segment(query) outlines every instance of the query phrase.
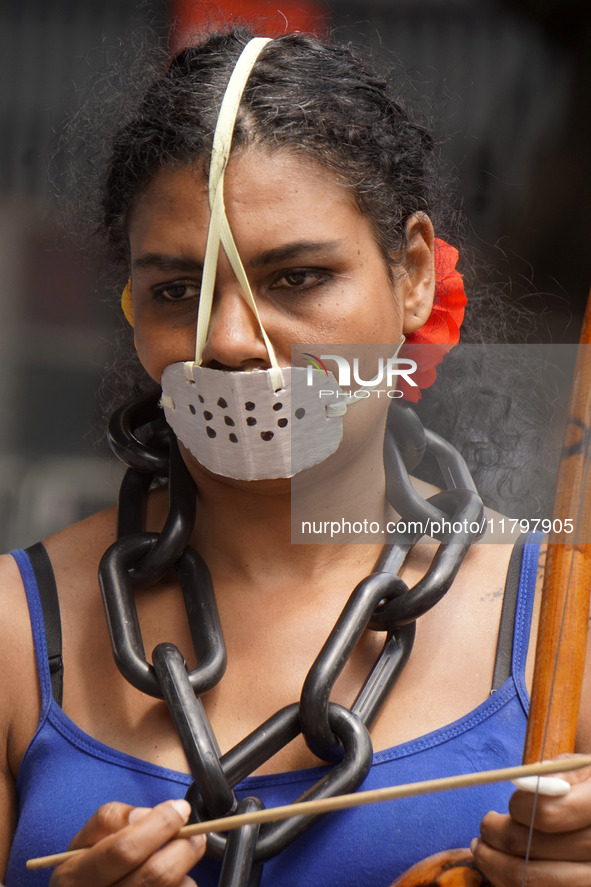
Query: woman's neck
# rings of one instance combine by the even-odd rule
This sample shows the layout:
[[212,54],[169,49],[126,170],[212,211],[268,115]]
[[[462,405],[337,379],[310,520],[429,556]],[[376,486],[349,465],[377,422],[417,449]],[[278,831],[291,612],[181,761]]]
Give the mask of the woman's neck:
[[[370,572],[383,542],[383,534],[337,534],[329,524],[368,520],[385,525],[385,483],[380,440],[378,453],[370,447],[354,460],[324,464],[294,479],[248,483],[230,481],[207,474],[197,466],[189,466],[198,487],[197,519],[190,542],[204,558],[216,580],[252,582],[260,586],[261,582],[305,583],[327,574],[351,571],[364,575]],[[162,496],[154,511],[155,524],[163,519],[166,505]],[[318,528],[326,525],[326,532],[319,533]],[[302,524],[313,526],[313,531]]]

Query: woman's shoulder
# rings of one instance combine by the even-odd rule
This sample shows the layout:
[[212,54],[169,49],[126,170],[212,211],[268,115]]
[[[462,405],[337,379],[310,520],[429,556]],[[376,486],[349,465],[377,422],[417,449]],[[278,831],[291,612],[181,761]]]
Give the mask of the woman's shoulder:
[[[29,579],[23,576],[14,557],[8,554],[0,556],[0,662],[3,678],[0,684],[0,739],[7,746],[9,760],[17,760],[35,728],[39,713],[40,693],[31,620],[27,598]],[[80,594],[81,590],[97,585],[96,575],[100,558],[116,535],[116,509],[109,509],[94,515],[47,538],[45,542],[56,577],[62,617],[68,619],[73,603],[77,601],[78,614],[81,607],[95,607],[94,594]]]
[[97,565],[105,551],[116,539],[117,531],[117,516],[115,506],[94,514],[77,523],[63,529],[45,539],[44,544],[50,556],[54,570],[66,569],[71,572],[77,569],[87,570],[89,566]]
[[[116,512],[113,507],[89,517],[50,536],[44,540],[55,573],[66,573],[75,579],[93,569],[96,577],[96,569],[103,553],[116,536]],[[0,636],[0,647],[4,649],[6,644],[13,646],[16,639],[26,630],[30,636],[30,620],[25,592],[26,576],[24,581],[17,560],[10,554],[0,555],[0,622],[2,629]],[[58,589],[61,603],[61,589],[58,581]]]
[[17,766],[24,737],[32,735],[38,716],[40,701],[40,693],[37,675],[34,649],[28,605],[19,568],[14,558],[4,554],[0,559],[0,664],[2,675],[0,683],[0,747],[2,751],[2,770],[16,778]]
[[[97,563],[106,549],[116,538],[116,509],[110,508],[93,515],[46,538],[44,544],[49,554],[54,570],[66,566],[70,572],[83,565],[85,570],[89,562]],[[17,561],[12,554],[1,554],[0,559],[0,611],[3,629],[0,636],[6,641],[7,633],[7,626],[19,618],[19,614],[22,609],[18,602],[26,603],[26,598],[23,592],[23,578]]]
[[103,608],[98,582],[98,572],[100,561],[106,550],[117,539],[117,513],[114,507],[98,513],[47,538],[44,544],[50,559],[58,594],[65,656],[72,637],[78,634],[81,625],[96,624],[98,619],[102,618]]

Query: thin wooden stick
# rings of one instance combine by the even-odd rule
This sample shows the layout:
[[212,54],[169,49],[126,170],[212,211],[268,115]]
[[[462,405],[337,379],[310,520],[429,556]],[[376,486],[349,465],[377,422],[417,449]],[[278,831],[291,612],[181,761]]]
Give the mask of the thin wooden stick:
[[[183,838],[201,834],[234,830],[246,825],[267,823],[297,816],[317,815],[330,812],[384,801],[425,794],[512,780],[524,776],[537,776],[580,769],[591,764],[591,755],[556,761],[549,761],[436,779],[335,796],[330,798],[299,802],[184,826],[175,837]],[[87,852],[88,848],[74,850],[28,860],[25,867],[30,870],[56,866],[81,853]]]

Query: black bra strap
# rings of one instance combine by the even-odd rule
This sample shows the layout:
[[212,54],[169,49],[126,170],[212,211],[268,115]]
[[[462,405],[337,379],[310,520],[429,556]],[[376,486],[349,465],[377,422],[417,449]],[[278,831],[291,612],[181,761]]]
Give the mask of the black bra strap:
[[38,543],[25,550],[29,558],[36,578],[43,614],[53,697],[61,708],[63,693],[63,669],[61,624],[59,602],[53,568],[45,547],[42,543]]
[[528,534],[523,534],[515,544],[508,567],[502,606],[491,692],[495,691],[510,677],[511,673],[515,623],[519,584],[521,574],[523,550]]

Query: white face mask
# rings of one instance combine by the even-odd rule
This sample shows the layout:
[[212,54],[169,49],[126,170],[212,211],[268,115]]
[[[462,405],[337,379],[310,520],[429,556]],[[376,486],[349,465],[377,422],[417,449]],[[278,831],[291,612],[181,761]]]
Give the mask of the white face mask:
[[240,480],[255,480],[290,477],[325,460],[337,450],[342,438],[345,407],[335,411],[319,396],[321,388],[340,391],[333,375],[321,377],[315,373],[309,385],[307,367],[283,368],[284,388],[275,392],[271,370],[245,372],[208,369],[189,363],[174,363],[165,369],[162,379],[163,396],[161,401],[167,421],[177,437],[206,469],[216,474]]

